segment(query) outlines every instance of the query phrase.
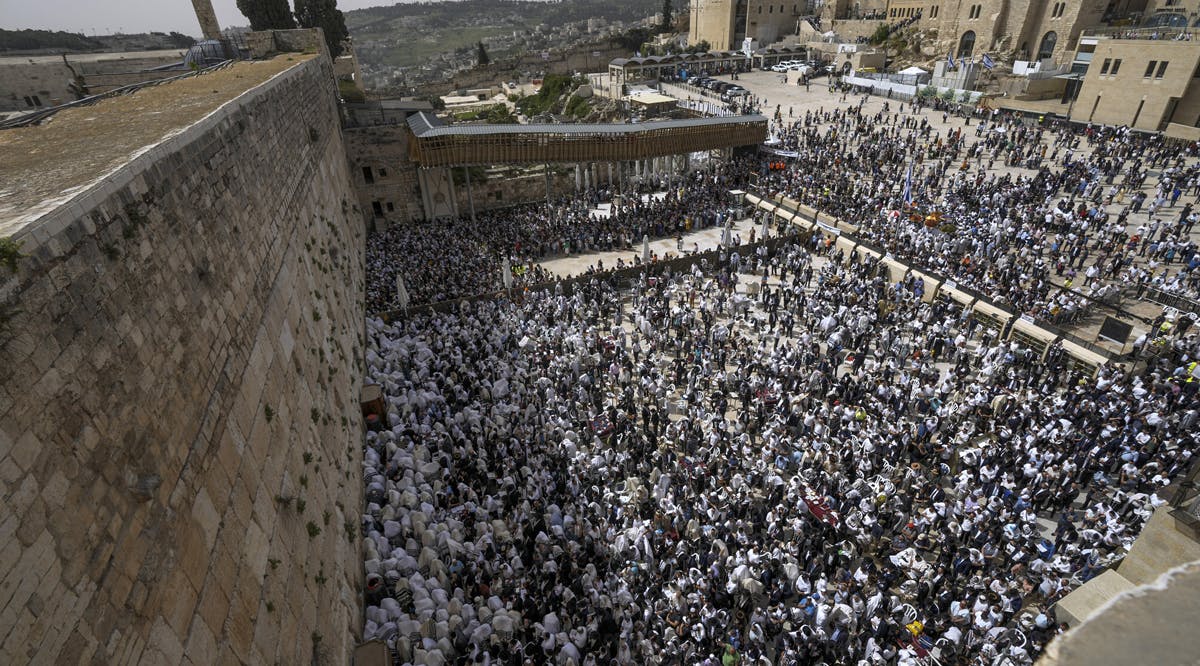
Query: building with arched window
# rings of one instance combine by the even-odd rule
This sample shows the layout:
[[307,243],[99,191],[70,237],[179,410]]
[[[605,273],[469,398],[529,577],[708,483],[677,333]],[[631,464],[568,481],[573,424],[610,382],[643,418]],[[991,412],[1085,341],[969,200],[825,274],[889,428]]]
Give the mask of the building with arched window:
[[974,50],[976,39],[976,32],[969,30],[962,34],[957,49],[956,55],[958,59],[971,58],[974,54]]
[[1064,60],[1075,50],[1079,35],[1084,29],[1101,25],[1108,5],[1107,0],[1047,0],[1041,3],[1006,3],[965,0],[960,3],[950,3],[945,0],[889,0],[886,11],[889,20],[898,20],[919,14],[918,27],[937,31],[938,51],[952,55],[957,59],[970,58],[979,59],[986,52],[995,59],[1039,60],[1043,59]]
[[[952,3],[945,0],[887,0],[882,9],[877,9],[879,0],[825,0],[821,15],[836,21],[879,15],[890,24],[908,20],[928,35],[936,30],[936,48],[939,53],[978,60],[986,52],[996,60],[1051,60],[1069,63],[1082,30],[1102,25],[1110,0],[1048,0],[1044,2],[1008,3],[968,0]],[[689,44],[707,41],[713,50],[742,49],[745,37],[755,40],[754,48],[766,47],[796,32],[799,19],[811,12],[812,4],[787,0],[690,0]],[[1138,11],[1137,4],[1147,0],[1118,0],[1112,12]],[[1169,9],[1186,1],[1200,6],[1200,0],[1156,0]],[[837,31],[837,24],[827,26]]]
[[1141,25],[1147,27],[1179,28],[1200,26],[1200,0],[1150,0],[1147,4]]
[[1057,33],[1054,31],[1047,31],[1043,37],[1040,43],[1036,57],[1037,60],[1047,59],[1052,57],[1057,41]]

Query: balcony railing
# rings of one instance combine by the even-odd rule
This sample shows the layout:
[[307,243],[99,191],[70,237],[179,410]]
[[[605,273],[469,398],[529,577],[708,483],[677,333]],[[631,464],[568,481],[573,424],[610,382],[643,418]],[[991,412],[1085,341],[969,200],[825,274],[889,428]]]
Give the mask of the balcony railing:
[[1200,30],[1186,28],[1155,27],[1151,28],[1108,28],[1086,29],[1082,33],[1081,37],[1103,37],[1116,40],[1147,40],[1170,41],[1190,41],[1194,39],[1200,39]]

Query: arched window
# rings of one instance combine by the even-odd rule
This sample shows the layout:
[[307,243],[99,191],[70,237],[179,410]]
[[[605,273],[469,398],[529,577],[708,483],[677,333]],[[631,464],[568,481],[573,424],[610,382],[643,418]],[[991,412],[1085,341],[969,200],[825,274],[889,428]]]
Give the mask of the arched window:
[[975,31],[967,31],[961,37],[958,49],[958,58],[970,57],[973,53],[973,49],[975,44],[976,36]]
[[1044,36],[1040,44],[1037,56],[1038,61],[1039,60],[1050,58],[1053,54],[1057,39],[1057,35],[1055,31],[1048,31]]

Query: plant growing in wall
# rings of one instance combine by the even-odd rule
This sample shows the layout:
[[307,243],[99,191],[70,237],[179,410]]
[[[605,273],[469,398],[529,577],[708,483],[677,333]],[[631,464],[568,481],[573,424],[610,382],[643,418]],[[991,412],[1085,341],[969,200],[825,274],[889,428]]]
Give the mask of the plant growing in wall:
[[0,238],[0,264],[2,264],[11,272],[16,272],[17,266],[19,259],[25,256],[20,252],[21,242],[9,237]]
[[127,239],[133,239],[141,228],[147,224],[148,220],[140,208],[136,203],[131,202],[124,206],[124,211],[129,223],[123,228],[122,233],[123,237]]
[[24,311],[14,303],[5,303],[0,305],[0,347],[12,336],[12,321]]

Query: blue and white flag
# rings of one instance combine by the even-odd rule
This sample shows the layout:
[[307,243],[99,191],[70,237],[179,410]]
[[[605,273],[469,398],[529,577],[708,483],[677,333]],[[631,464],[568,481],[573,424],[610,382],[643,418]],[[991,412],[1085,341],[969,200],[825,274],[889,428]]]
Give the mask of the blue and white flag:
[[904,184],[903,193],[903,200],[906,205],[911,205],[913,201],[912,181],[913,173],[913,164],[910,160],[907,171]]
[[947,64],[948,68],[952,69],[956,68],[956,63],[952,52],[949,52],[947,58]]
[[982,57],[982,63],[984,67],[990,70],[996,65],[992,59],[989,54],[985,53]]

